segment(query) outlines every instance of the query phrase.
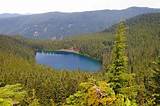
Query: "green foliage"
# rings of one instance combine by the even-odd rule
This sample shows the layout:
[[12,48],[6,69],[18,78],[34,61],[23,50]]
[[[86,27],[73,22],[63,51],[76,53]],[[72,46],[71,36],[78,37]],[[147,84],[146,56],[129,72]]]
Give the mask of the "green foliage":
[[130,84],[131,80],[133,80],[133,74],[130,74],[128,70],[128,57],[127,57],[125,52],[126,50],[126,27],[124,23],[122,22],[121,22],[118,27],[117,29],[115,41],[113,48],[112,55],[112,62],[110,66],[109,64],[109,67],[106,74],[107,74],[107,77],[109,77],[109,82],[112,83],[113,88],[116,93],[118,94],[124,92],[122,93],[126,93],[127,89],[128,91],[131,85]]
[[151,87],[153,88],[153,93],[156,95],[153,95],[155,98],[154,102],[157,102],[155,103],[160,105],[160,84],[159,86],[160,82],[160,57],[158,57],[158,59],[154,62],[153,62],[151,66],[153,67],[151,67],[153,72],[154,72],[152,79],[155,85]]
[[12,102],[8,100],[3,100],[5,99],[0,98],[0,105],[3,106],[12,106]]
[[73,95],[69,96],[70,97],[66,99],[66,104],[64,105],[69,106],[104,106],[112,104],[115,100],[115,96],[114,92],[109,86],[106,82],[102,81],[94,82],[95,81],[91,82],[91,81],[89,82],[85,82],[80,84],[79,86],[79,90]]
[[11,37],[0,35],[0,52],[8,52],[6,53],[22,57],[25,59],[34,61],[34,49],[29,46],[29,45],[25,43],[23,39],[19,39],[15,37],[16,38],[12,37]]
[[92,73],[73,71],[74,72],[61,71],[57,71],[53,69],[39,65],[36,64],[30,61],[24,59],[20,57],[9,54],[5,52],[0,52],[0,80],[5,83],[9,84],[22,83],[27,90],[28,91],[35,89],[37,97],[39,100],[41,104],[46,105],[50,103],[50,98],[54,98],[55,102],[58,103],[63,101],[70,95],[74,93],[77,89],[78,84],[82,81],[85,81],[91,74]]
[[29,105],[30,106],[40,106],[40,104],[38,99],[34,99]]
[[108,84],[104,81],[93,81],[93,80],[91,81],[82,83],[79,85],[79,89],[75,94],[68,96],[70,97],[66,99],[66,104],[65,102],[64,106],[137,106],[136,101],[130,101],[128,98],[121,94],[116,95],[114,91],[110,86],[109,84]]
[[[36,94],[36,98],[31,100],[32,102],[34,99],[34,104],[39,102],[45,106],[52,104],[62,105],[66,98],[69,97],[72,102],[80,101],[84,103],[83,99],[84,99],[82,95],[86,95],[89,97],[92,104],[96,103],[100,103],[100,98],[91,97],[91,95],[95,95],[95,91],[94,84],[98,89],[102,85],[98,83],[100,79],[101,80],[107,79],[107,89],[111,89],[115,94],[115,100],[112,105],[115,106],[119,106],[118,104],[124,105],[128,105],[135,106],[135,97],[137,94],[137,101],[138,105],[145,106],[152,106],[159,101],[159,83],[159,71],[157,71],[159,66],[157,61],[152,64],[148,67],[149,63],[155,60],[155,58],[159,55],[160,51],[160,24],[158,24],[160,21],[160,16],[160,13],[151,14],[139,16],[133,19],[127,20],[127,27],[121,26],[117,31],[116,35],[124,35],[124,37],[118,36],[114,44],[113,41],[115,29],[114,26],[106,32],[92,34],[88,35],[66,38],[63,40],[33,40],[17,37],[0,36],[0,80],[4,83],[0,83],[0,87],[2,87],[6,84],[11,84],[22,83],[28,92],[35,88]],[[107,73],[107,78],[103,72],[91,73],[81,72],[77,71],[73,72],[69,72],[52,69],[44,66],[38,65],[35,63],[34,54],[36,49],[49,50],[55,50],[65,48],[69,48],[72,47],[80,48],[80,53],[102,60],[106,71],[109,63],[112,63]],[[80,84],[81,82],[85,82],[90,76],[94,76],[97,81],[93,81]],[[10,104],[12,103],[1,98],[0,103]],[[78,87],[79,83],[82,87]],[[54,98],[54,102],[50,100]],[[68,96],[71,95],[72,99]],[[127,29],[127,33],[124,31]],[[137,88],[138,90],[138,96],[137,93]],[[137,84],[139,86],[134,86]]]
[[29,97],[27,98],[27,102],[29,105],[30,106],[40,106],[39,100],[38,100],[36,96],[36,92],[34,88],[32,91],[32,93],[31,97]]
[[[108,78],[109,82],[113,88],[113,89],[117,96],[120,96],[118,100],[117,98],[117,104],[121,105],[122,106],[130,106],[132,102],[132,105],[136,105],[136,101],[135,99],[137,95],[137,91],[135,86],[133,86],[134,82],[134,74],[129,73],[128,68],[128,56],[127,58],[125,51],[126,53],[126,27],[124,23],[122,21],[117,28],[116,36],[112,52],[112,62],[109,66],[107,71],[106,72],[106,77]],[[124,99],[126,100],[123,100]]]
[[6,106],[19,105],[21,101],[22,102],[24,100],[27,94],[26,91],[22,90],[22,86],[20,84],[16,84],[14,85],[7,85],[4,87],[0,87],[0,106]]
[[56,106],[56,104],[53,99],[50,99],[50,102],[51,106]]
[[120,24],[117,29],[116,36],[112,52],[112,63],[109,67],[109,70],[112,74],[113,72],[114,79],[117,75],[118,76],[121,74],[126,72],[128,67],[128,59],[126,55],[125,56],[126,43],[125,45],[126,40],[125,35],[126,37],[126,28],[124,24],[125,23],[120,23]]

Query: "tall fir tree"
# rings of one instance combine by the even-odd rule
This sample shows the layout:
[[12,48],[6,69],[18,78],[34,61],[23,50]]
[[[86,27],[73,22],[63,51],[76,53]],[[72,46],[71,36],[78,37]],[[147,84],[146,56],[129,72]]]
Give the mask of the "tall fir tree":
[[110,83],[111,83],[111,85],[116,94],[121,94],[125,95],[131,99],[135,98],[137,93],[136,92],[136,87],[132,85],[134,85],[134,74],[129,73],[128,66],[128,57],[126,55],[126,46],[127,48],[126,41],[127,32],[126,30],[126,26],[124,22],[121,22],[118,26],[116,33],[116,36],[112,52],[112,61],[108,68],[106,73]]

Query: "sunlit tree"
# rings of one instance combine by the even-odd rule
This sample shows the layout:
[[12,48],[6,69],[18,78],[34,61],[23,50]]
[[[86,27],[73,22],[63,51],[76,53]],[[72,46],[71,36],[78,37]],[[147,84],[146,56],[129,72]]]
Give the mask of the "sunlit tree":
[[0,106],[7,106],[20,105],[20,103],[24,100],[27,93],[25,93],[27,92],[23,90],[21,85],[20,84],[16,84],[14,85],[7,85],[4,87],[0,87]]
[[127,48],[126,42],[126,38],[127,34],[126,30],[126,26],[123,21],[118,26],[116,33],[116,36],[112,52],[112,59],[111,63],[108,67],[106,74],[109,80],[109,83],[111,83],[111,85],[116,94],[121,94],[125,95],[131,99],[135,98],[136,94],[136,88],[137,87],[133,86],[134,82],[134,74],[129,73],[128,66],[128,57],[126,55],[126,46]]

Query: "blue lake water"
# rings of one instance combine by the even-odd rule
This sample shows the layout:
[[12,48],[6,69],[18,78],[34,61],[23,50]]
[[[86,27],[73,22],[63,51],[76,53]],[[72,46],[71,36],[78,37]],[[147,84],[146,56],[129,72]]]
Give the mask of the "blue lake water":
[[80,55],[78,54],[66,52],[37,52],[36,55],[36,60],[38,64],[42,64],[52,67],[56,69],[69,70],[74,70],[91,71],[96,71],[100,70],[102,65],[101,66],[101,62],[98,61],[89,57]]

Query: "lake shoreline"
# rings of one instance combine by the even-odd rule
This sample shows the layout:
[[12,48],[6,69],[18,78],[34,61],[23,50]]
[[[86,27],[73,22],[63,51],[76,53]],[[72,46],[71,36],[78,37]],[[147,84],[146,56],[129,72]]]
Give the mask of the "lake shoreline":
[[95,72],[101,70],[102,65],[101,61],[99,61],[89,56],[81,54],[82,53],[76,52],[72,52],[71,50],[67,51],[59,50],[50,51],[44,50],[38,50],[36,53],[36,61],[38,64],[42,64],[47,65],[56,69],[60,69],[60,70],[62,69],[75,70],[79,69],[77,70],[82,70],[87,71],[85,72],[91,71]]
[[83,56],[87,57],[102,63],[103,62],[99,59],[97,59],[88,55],[88,54],[81,53],[81,52],[67,49],[62,49],[58,50],[37,50],[34,52],[62,52],[71,53]]

